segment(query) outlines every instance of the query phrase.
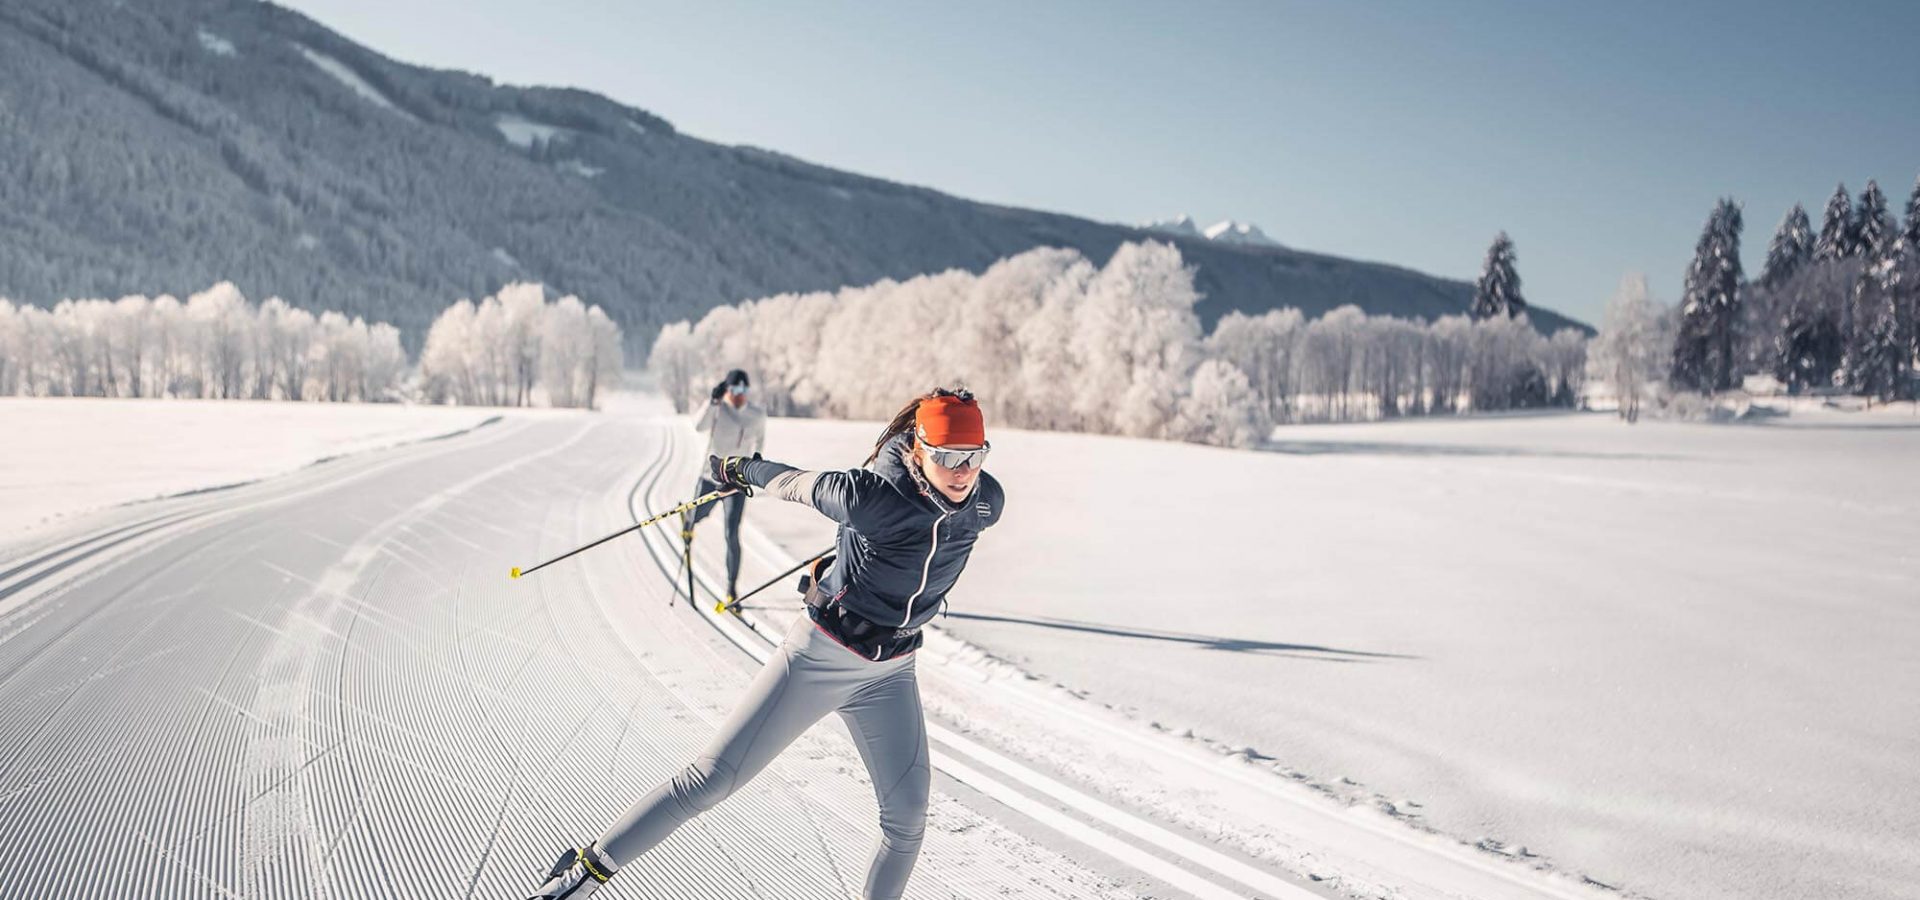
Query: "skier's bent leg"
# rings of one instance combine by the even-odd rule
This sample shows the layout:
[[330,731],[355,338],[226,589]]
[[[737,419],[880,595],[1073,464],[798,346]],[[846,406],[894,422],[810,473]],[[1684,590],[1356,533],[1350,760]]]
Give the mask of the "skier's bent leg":
[[796,738],[837,704],[839,697],[810,683],[807,664],[790,639],[759,673],[702,754],[680,772],[635,803],[596,843],[619,866],[625,865],[661,841],[687,821],[718,804],[751,779]]
[[923,843],[931,779],[927,739],[912,657],[907,658],[899,671],[862,691],[840,711],[868,769],[878,802],[881,834],[871,860],[864,895],[867,900],[896,900],[902,895]]

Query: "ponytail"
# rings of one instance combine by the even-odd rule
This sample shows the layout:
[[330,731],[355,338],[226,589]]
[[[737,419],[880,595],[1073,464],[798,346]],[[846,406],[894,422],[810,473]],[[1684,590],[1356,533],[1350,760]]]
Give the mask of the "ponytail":
[[971,392],[963,388],[958,389],[936,388],[911,400],[892,418],[879,437],[866,463],[870,465],[876,461],[881,451],[898,435],[912,431],[915,427],[918,408],[923,401],[943,396],[956,396],[966,399],[972,399]]

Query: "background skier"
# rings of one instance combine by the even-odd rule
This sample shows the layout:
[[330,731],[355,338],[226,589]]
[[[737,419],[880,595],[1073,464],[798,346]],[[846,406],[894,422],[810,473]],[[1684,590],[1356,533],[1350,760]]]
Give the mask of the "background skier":
[[[766,412],[750,398],[750,380],[745,370],[733,369],[711,390],[709,403],[695,420],[695,430],[709,433],[708,457],[753,456],[764,451]],[[719,501],[725,512],[726,568],[726,605],[734,605],[738,594],[737,583],[741,562],[740,527],[744,513],[745,493],[737,493]],[[714,504],[705,504],[692,513],[683,538],[690,540],[692,527],[712,511]],[[696,483],[694,496],[698,497],[720,488],[704,474]]]

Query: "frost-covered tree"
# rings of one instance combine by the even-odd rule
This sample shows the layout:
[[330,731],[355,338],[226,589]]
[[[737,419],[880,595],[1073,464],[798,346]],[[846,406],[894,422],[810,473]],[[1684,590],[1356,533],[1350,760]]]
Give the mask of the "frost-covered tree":
[[1256,446],[1272,430],[1272,422],[1245,373],[1225,360],[1211,359],[1200,363],[1192,375],[1190,387],[1181,401],[1177,416],[1170,430],[1170,436],[1193,442],[1243,448]]
[[1769,244],[1768,254],[1760,280],[1760,285],[1770,289],[1776,287],[1813,260],[1815,244],[1809,220],[1801,204],[1796,203],[1782,219]]
[[19,393],[21,347],[23,343],[20,336],[21,318],[16,307],[6,299],[0,296],[0,396],[9,396]]
[[1302,389],[1318,396],[1318,413],[1321,418],[1341,420],[1350,418],[1354,401],[1355,378],[1361,332],[1367,317],[1357,306],[1349,304],[1337,308],[1308,324],[1301,343]]
[[1099,423],[1115,433],[1144,437],[1163,437],[1178,409],[1178,398],[1200,360],[1201,327],[1192,307],[1201,298],[1193,285],[1194,270],[1186,265],[1174,245],[1157,241],[1123,244],[1089,284],[1074,317],[1075,330],[1069,344],[1080,367],[1071,404],[1083,421]]
[[625,338],[623,331],[607,312],[597,305],[588,308],[588,325],[592,338],[590,353],[579,371],[585,372],[586,380],[583,399],[585,408],[595,408],[601,393],[619,387],[624,355]]
[[[463,299],[447,307],[429,328],[422,350],[419,371],[420,394],[429,403],[528,406],[541,396],[552,406],[592,408],[600,393],[617,382],[623,337],[619,328],[603,310],[570,295],[548,303],[543,285],[517,282],[476,303]],[[662,386],[677,403],[686,403],[684,383],[676,386],[663,381]],[[669,344],[685,330],[669,329],[658,339]],[[377,351],[385,344],[383,335],[369,335]],[[656,361],[664,362],[660,343],[656,343]],[[384,358],[376,354],[371,363],[378,367]]]
[[1778,297],[1779,324],[1773,340],[1772,371],[1794,394],[1809,388],[1831,387],[1843,358],[1845,346],[1845,328],[1853,290],[1863,267],[1861,259],[1821,261],[1801,270],[1771,291]]
[[677,413],[686,414],[692,401],[693,380],[696,369],[695,350],[691,337],[692,325],[683,321],[668,324],[661,329],[652,346],[646,366],[654,376],[659,389],[673,404]]
[[1503,230],[1496,237],[1489,249],[1483,264],[1483,271],[1476,283],[1470,312],[1474,319],[1484,319],[1498,316],[1515,317],[1525,312],[1528,307],[1521,293],[1521,281],[1517,270],[1513,242]]
[[1541,347],[1544,352],[1540,364],[1548,379],[1552,405],[1570,408],[1580,407],[1585,384],[1586,362],[1590,344],[1588,337],[1579,329],[1565,328],[1556,331]]
[[1686,293],[1682,300],[1680,323],[1673,350],[1671,378],[1675,388],[1712,392],[1732,387],[1734,378],[1734,331],[1738,317],[1742,276],[1739,247],[1742,219],[1739,205],[1729,197],[1720,200],[1704,228],[1686,278]]
[[1920,248],[1920,177],[1917,176],[1915,184],[1905,206],[1905,221],[1902,233],[1908,246],[1912,248]]
[[540,335],[540,383],[550,406],[592,408],[600,390],[617,380],[620,346],[620,331],[598,306],[589,308],[576,297],[570,295],[561,298],[545,308]]
[[1880,259],[1890,250],[1886,243],[1896,236],[1897,230],[1889,215],[1886,198],[1874,179],[1869,179],[1856,208],[1856,218],[1853,230],[1857,254],[1872,260]]
[[1909,396],[1913,360],[1911,306],[1907,299],[1914,270],[1911,250],[1902,239],[1880,244],[1881,251],[1857,278],[1853,323],[1843,368],[1848,388],[1860,394],[1888,401]]
[[1537,363],[1543,354],[1539,348],[1546,340],[1523,318],[1495,317],[1474,322],[1469,337],[1465,387],[1475,413],[1544,406],[1549,398],[1546,376]]
[[1218,320],[1205,342],[1206,356],[1230,363],[1244,373],[1269,418],[1279,421],[1288,417],[1295,388],[1294,379],[1297,351],[1305,326],[1304,318],[1298,309],[1286,308],[1267,311],[1259,316],[1248,316],[1237,311],[1230,312]]
[[1591,377],[1605,385],[1616,401],[1619,416],[1631,423],[1636,421],[1642,405],[1652,398],[1667,368],[1672,340],[1670,333],[1671,313],[1651,297],[1645,275],[1632,273],[1625,277],[1606,308],[1600,333],[1593,341],[1588,354],[1588,369]]
[[250,354],[254,345],[252,334],[254,318],[245,298],[231,282],[221,282],[204,291],[189,296],[185,310],[196,335],[200,396],[225,399],[246,397],[248,369],[254,364]]
[[313,343],[317,320],[310,312],[292,307],[277,296],[261,304],[261,331],[266,337],[264,358],[271,362],[264,368],[271,373],[271,381],[282,399],[296,401],[306,400],[309,363],[313,356]]
[[1430,411],[1437,414],[1457,412],[1461,407],[1464,399],[1468,358],[1472,342],[1472,320],[1462,315],[1440,317],[1425,330],[1422,354],[1424,358],[1429,397],[1427,405]]
[[1843,259],[1855,255],[1855,222],[1852,199],[1842,182],[1830,198],[1823,213],[1823,223],[1815,244],[1815,259],[1822,261]]

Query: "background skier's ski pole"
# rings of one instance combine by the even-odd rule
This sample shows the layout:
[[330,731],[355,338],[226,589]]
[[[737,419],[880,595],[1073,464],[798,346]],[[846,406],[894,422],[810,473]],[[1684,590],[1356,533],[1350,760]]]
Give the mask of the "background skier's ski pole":
[[618,531],[525,570],[516,567],[511,569],[509,578],[516,579],[620,536],[657,523],[669,517],[683,514],[692,509],[734,493],[734,490],[728,489],[708,493],[627,528]]
[[799,563],[735,598],[732,603],[722,602],[716,605],[715,612],[737,611],[745,600],[773,585],[803,568],[812,564],[834,549],[830,547]]

